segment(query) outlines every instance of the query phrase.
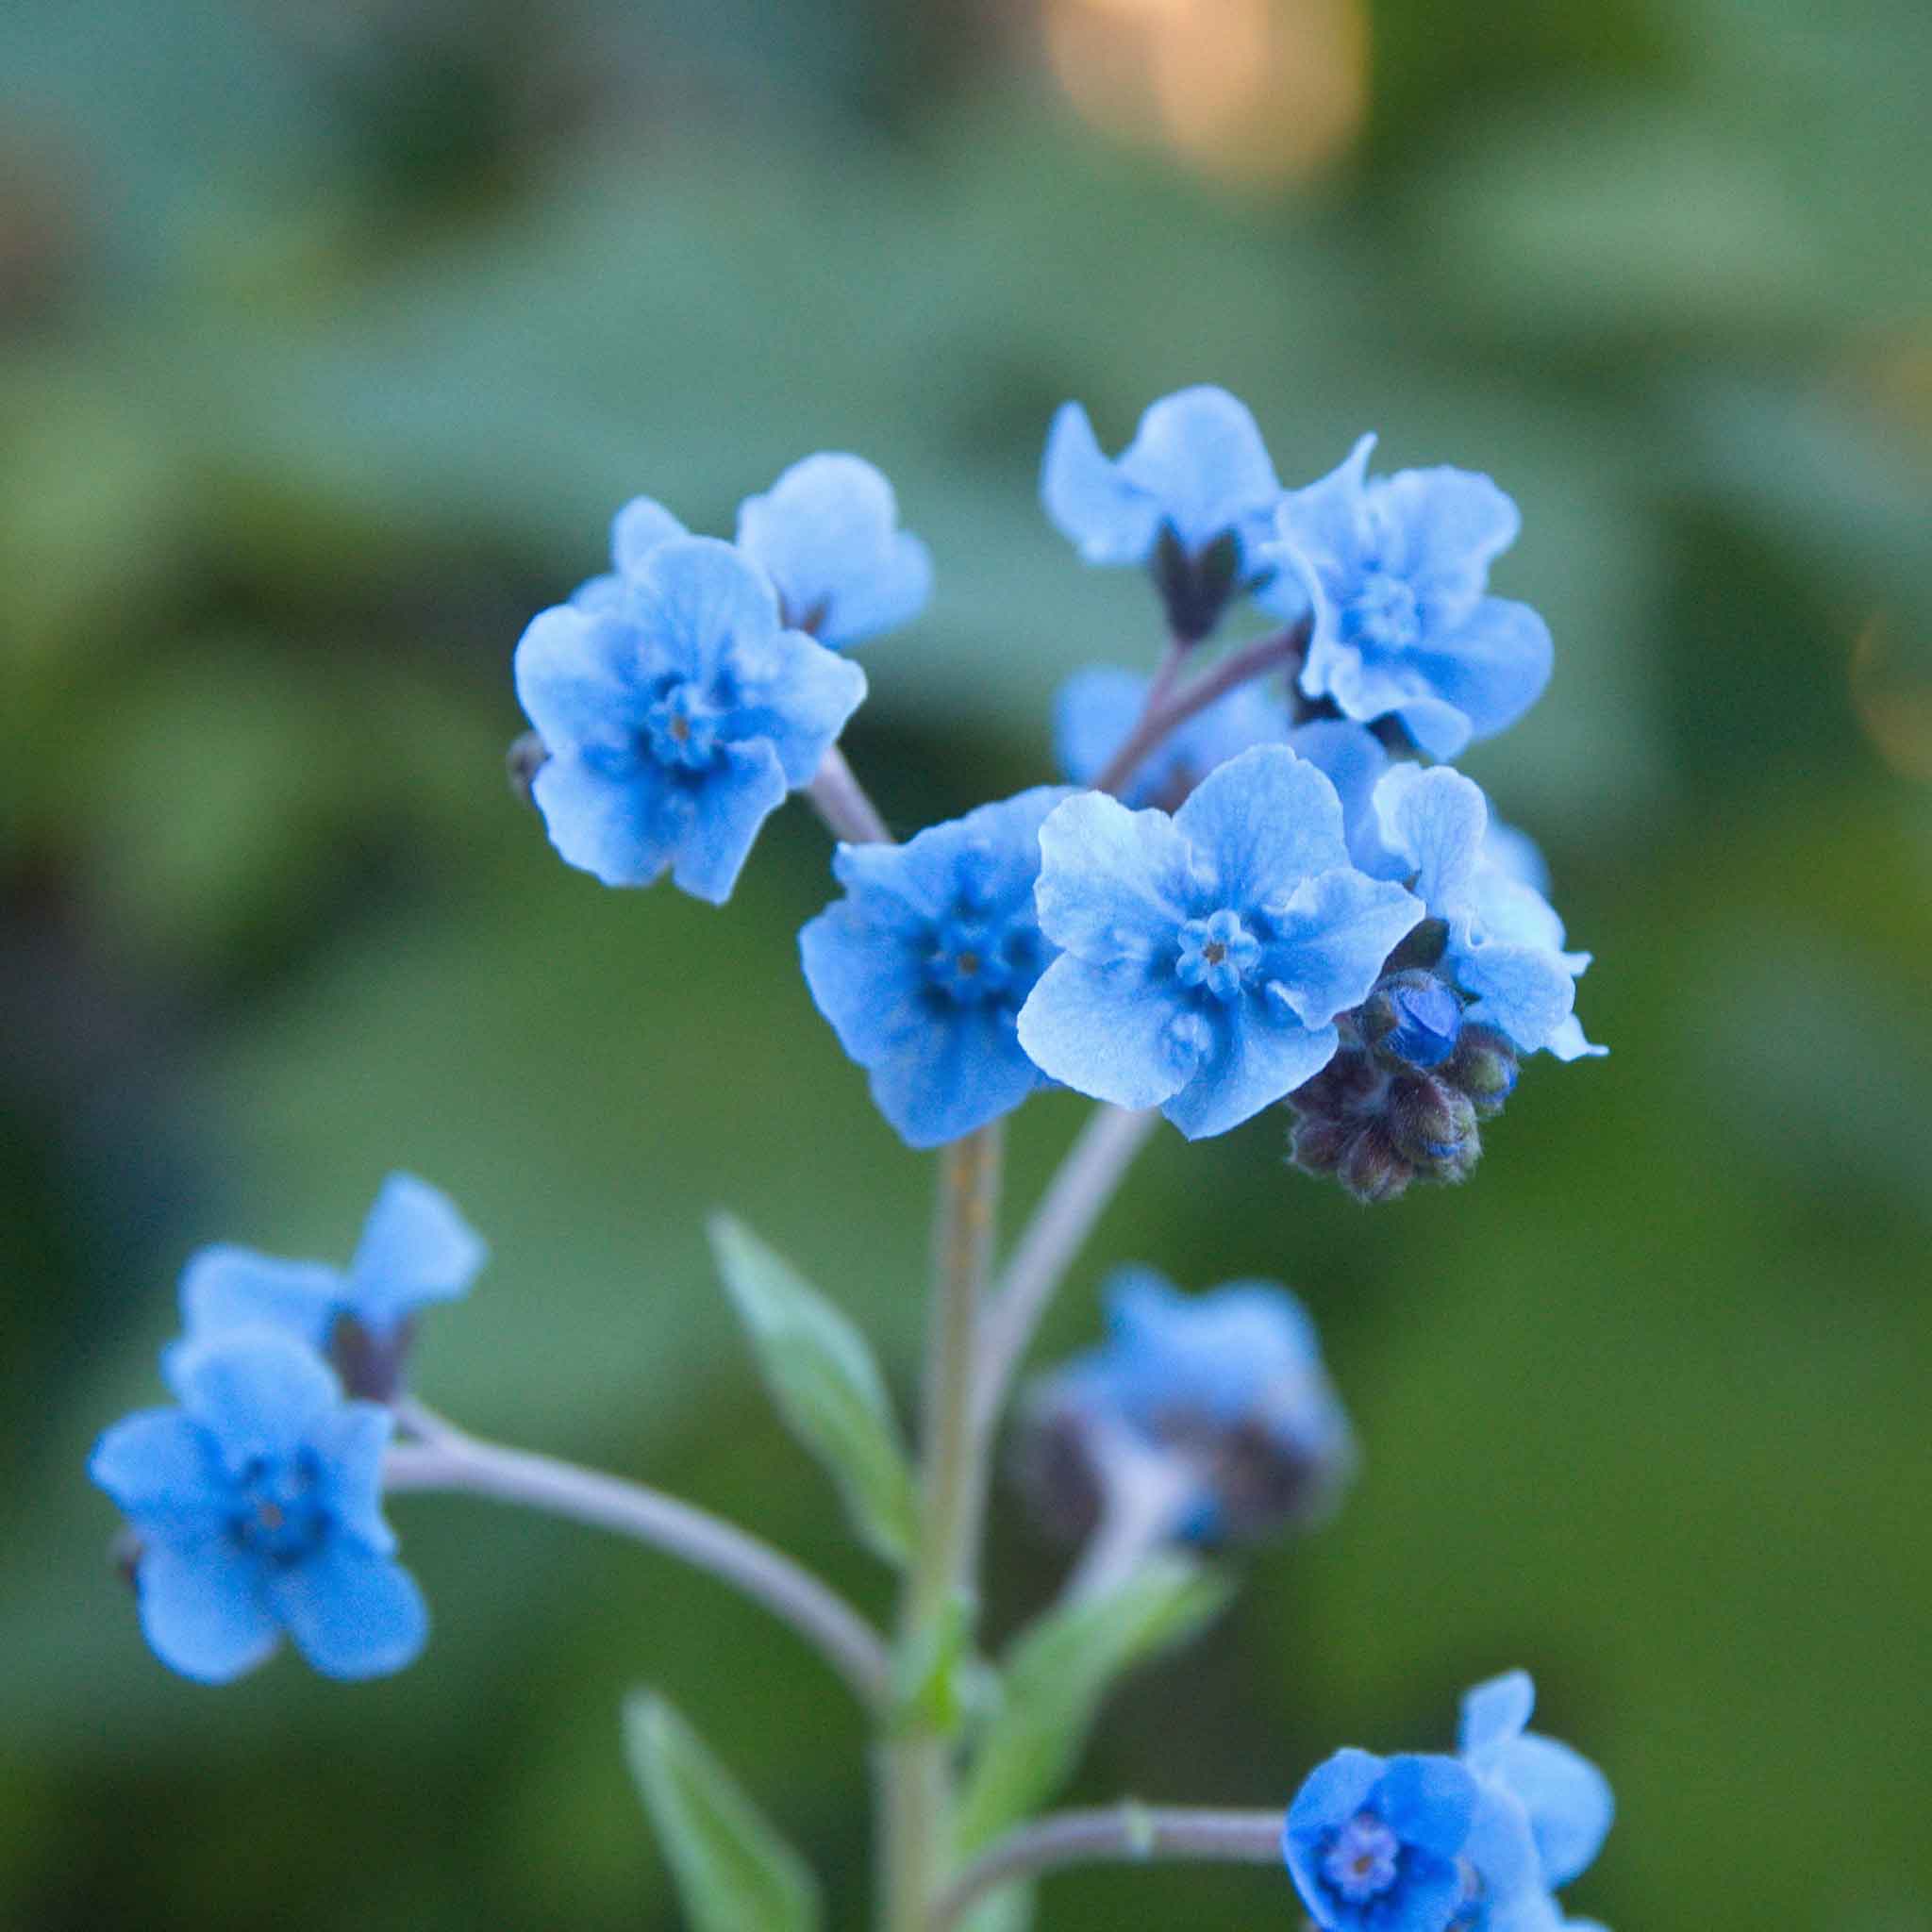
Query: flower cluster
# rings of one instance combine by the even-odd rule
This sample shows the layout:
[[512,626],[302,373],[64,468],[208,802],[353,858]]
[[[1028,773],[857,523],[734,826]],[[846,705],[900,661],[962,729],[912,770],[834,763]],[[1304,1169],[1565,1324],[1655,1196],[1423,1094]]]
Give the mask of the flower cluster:
[[1190,1297],[1150,1268],[1116,1270],[1107,1284],[1108,1340],[1041,1380],[1028,1402],[1017,1457],[1020,1480],[1043,1524],[1070,1540],[1084,1540],[1128,1486],[1158,1479],[1166,1516],[1159,1532],[1182,1541],[1212,1544],[1251,1541],[1324,1519],[1355,1468],[1356,1451],[1349,1422],[1323,1364],[1313,1322],[1293,1295],[1269,1282],[1236,1282]]
[[158,1657],[187,1676],[225,1682],[265,1661],[285,1631],[313,1666],[330,1676],[361,1677],[397,1670],[414,1658],[427,1633],[427,1612],[414,1582],[394,1559],[395,1539],[381,1516],[382,1460],[392,1428],[388,1401],[398,1388],[416,1308],[465,1293],[487,1250],[443,1195],[416,1177],[396,1173],[384,1183],[348,1270],[227,1246],[206,1247],[189,1259],[180,1286],[185,1336],[163,1352],[163,1374],[180,1407],[138,1412],[108,1429],[94,1450],[89,1471],[129,1520],[142,1626]]
[[1531,1678],[1520,1670],[1478,1687],[1464,1698],[1458,1757],[1411,1755],[1386,1759],[1355,1748],[1339,1752],[1307,1778],[1288,1814],[1282,1840],[1289,1870],[1309,1915],[1324,1932],[1556,1932],[1566,1923],[1554,1894],[1594,1861],[1614,1814],[1610,1790],[1599,1771],[1568,1746],[1525,1730],[1535,1699]]

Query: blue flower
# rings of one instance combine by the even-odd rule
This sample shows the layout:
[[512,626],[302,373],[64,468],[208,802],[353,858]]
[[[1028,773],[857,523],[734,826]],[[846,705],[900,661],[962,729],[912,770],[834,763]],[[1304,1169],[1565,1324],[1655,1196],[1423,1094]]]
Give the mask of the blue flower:
[[[930,596],[933,566],[924,541],[897,526],[897,504],[890,483],[874,465],[849,454],[821,452],[785,470],[769,492],[745,498],[738,511],[737,548],[764,571],[778,593],[782,624],[812,635],[828,647],[844,649],[916,617]],[[625,582],[660,543],[688,534],[681,521],[656,500],[640,496],[619,510],[610,530],[613,570],[580,586],[571,602],[591,611],[618,608]]]
[[[1141,766],[1123,796],[1130,806],[1159,804],[1172,810],[1208,773],[1253,745],[1291,741],[1285,705],[1257,682],[1238,686],[1176,729]],[[1126,739],[1142,712],[1151,679],[1124,669],[1095,666],[1077,672],[1062,685],[1056,701],[1055,743],[1058,761],[1068,779],[1076,786],[1090,786]]]
[[[1488,1804],[1528,1834],[1542,1889],[1551,1892],[1578,1877],[1594,1860],[1612,1823],[1615,1803],[1607,1781],[1597,1768],[1568,1745],[1526,1730],[1536,1693],[1529,1674],[1518,1670],[1476,1687],[1463,1698],[1459,1744],[1462,1759],[1482,1783]],[[1488,1927],[1500,1922],[1473,1918],[1468,1923]]]
[[345,1271],[319,1261],[284,1259],[226,1243],[203,1248],[190,1258],[180,1283],[182,1313],[189,1336],[199,1340],[225,1329],[263,1324],[286,1330],[319,1351],[326,1348],[339,1320],[350,1318],[377,1341],[391,1341],[420,1306],[463,1296],[487,1259],[488,1248],[441,1191],[400,1171],[388,1176],[367,1218],[356,1254]]
[[1144,413],[1131,443],[1117,461],[1105,458],[1082,406],[1066,402],[1054,418],[1043,459],[1041,494],[1049,517],[1092,565],[1155,563],[1175,636],[1191,642],[1211,631],[1230,595],[1254,585],[1282,491],[1257,428],[1247,408],[1222,389],[1201,385],[1157,401]]
[[1037,895],[1041,929],[1065,953],[1049,966],[1020,1013],[1019,1041],[1042,1072],[1078,1091],[1131,1108],[1158,1106],[1191,1139],[1224,1132],[1313,1076],[1337,1051],[1336,1016],[1364,999],[1391,949],[1423,915],[1420,904],[1393,882],[1372,880],[1349,864],[1339,798],[1328,778],[1283,745],[1247,751],[1208,776],[1172,818],[1155,808],[1134,812],[1104,794],[1087,793],[1060,804],[1041,827],[1042,864]]
[[1193,1541],[1251,1540],[1326,1515],[1355,1466],[1355,1444],[1345,1413],[1324,1367],[1314,1324],[1301,1304],[1285,1290],[1265,1281],[1238,1281],[1198,1295],[1185,1295],[1151,1268],[1116,1270],[1106,1287],[1108,1336],[1103,1345],[1065,1364],[1041,1384],[1029,1405],[1028,1430],[1047,1433],[1057,1455],[1030,1458],[1041,1470],[1069,1454],[1089,1507],[1049,1510],[1069,1520],[1088,1514],[1108,1490],[1119,1445],[1126,1445],[1128,1469],[1145,1453],[1158,1457],[1180,1476],[1173,1534]]
[[1398,764],[1375,786],[1374,808],[1392,873],[1411,879],[1431,915],[1447,923],[1447,945],[1439,970],[1471,1001],[1465,1019],[1499,1030],[1523,1053],[1547,1049],[1565,1060],[1606,1051],[1587,1042],[1574,1015],[1574,981],[1590,963],[1590,954],[1565,951],[1563,924],[1539,891],[1508,868],[1524,866],[1526,840],[1514,833],[1491,845],[1487,802],[1477,785],[1452,770]]
[[922,832],[904,845],[840,845],[833,869],[847,894],[805,926],[799,942],[810,993],[852,1058],[868,1069],[875,1104],[910,1145],[928,1148],[958,1138],[1008,1112],[1046,1081],[1017,1041],[1014,1018],[1051,957],[1034,908],[1041,823],[1067,793],[1042,786]]
[[1357,1749],[1343,1749],[1316,1769],[1304,1783],[1287,1815],[1283,1848],[1291,1875],[1311,1918],[1327,1932],[1449,1932],[1464,1898],[1464,1877],[1459,1860],[1474,1825],[1479,1798],[1477,1779],[1457,1760],[1441,1756],[1407,1755],[1389,1759]]
[[550,753],[532,783],[532,794],[559,854],[610,885],[649,885],[668,868],[681,889],[717,904],[728,897],[760,824],[790,791],[806,785],[865,692],[864,674],[800,631],[782,627],[774,593],[765,575],[730,545],[712,539],[671,537],[649,550],[611,608],[558,607],[538,615],[516,651],[517,695]]
[[1364,722],[1392,717],[1430,757],[1454,758],[1473,738],[1493,735],[1522,716],[1547,684],[1553,653],[1547,626],[1531,608],[1485,594],[1490,563],[1516,538],[1521,523],[1514,503],[1487,477],[1448,468],[1410,471],[1368,482],[1364,475],[1374,439],[1370,435],[1328,478],[1284,497],[1276,516],[1278,576],[1267,599],[1288,613],[1306,596],[1313,625],[1300,681],[1307,697],[1330,699],[1346,717]]
[[208,1682],[229,1681],[267,1659],[285,1630],[316,1670],[352,1679],[396,1671],[418,1655],[426,1635],[427,1613],[416,1584],[392,1557],[396,1541],[380,1513],[381,1464],[391,1418],[379,1405],[343,1401],[336,1379],[311,1350],[278,1329],[230,1330],[171,1349],[164,1367],[181,1407],[137,1412],[108,1428],[93,1450],[89,1473],[125,1513],[140,1541],[136,1572],[142,1626],[156,1655],[177,1672]]

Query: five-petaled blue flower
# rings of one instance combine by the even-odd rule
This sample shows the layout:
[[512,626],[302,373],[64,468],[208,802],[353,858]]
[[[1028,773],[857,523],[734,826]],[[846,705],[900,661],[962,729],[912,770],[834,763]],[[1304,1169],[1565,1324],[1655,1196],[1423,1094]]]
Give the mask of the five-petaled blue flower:
[[108,1429],[92,1453],[90,1474],[123,1508],[139,1541],[136,1573],[142,1626],[156,1654],[175,1670],[208,1682],[228,1681],[266,1660],[285,1630],[316,1670],[353,1679],[399,1670],[418,1654],[427,1631],[427,1612],[415,1583],[394,1559],[395,1539],[380,1513],[381,1464],[391,1418],[379,1405],[343,1400],[336,1378],[311,1349],[277,1328],[228,1330],[168,1351],[164,1372],[182,1407],[137,1412]]
[[1346,717],[1364,722],[1392,717],[1429,756],[1451,759],[1474,738],[1490,736],[1515,722],[1540,695],[1548,680],[1553,652],[1547,625],[1529,606],[1486,595],[1489,566],[1517,536],[1521,522],[1514,503],[1486,476],[1446,468],[1407,471],[1371,481],[1364,475],[1374,438],[1367,435],[1330,476],[1284,497],[1275,515],[1279,574],[1263,598],[1287,614],[1298,614],[1305,595],[1312,626],[1299,682],[1308,698],[1331,700]]
[[1105,1493],[1117,1446],[1157,1455],[1182,1478],[1172,1518],[1174,1535],[1194,1541],[1249,1540],[1324,1517],[1355,1466],[1354,1441],[1344,1410],[1325,1372],[1313,1322],[1296,1298],[1272,1282],[1241,1281],[1189,1296],[1149,1267],[1117,1269],[1106,1286],[1108,1337],[1101,1346],[1065,1364],[1043,1382],[1030,1406],[1032,1426],[1049,1428],[1082,1459],[1091,1487]]
[[531,787],[553,842],[565,858],[611,885],[649,885],[668,868],[681,889],[717,904],[727,898],[761,824],[791,790],[805,786],[866,691],[858,667],[780,622],[776,597],[766,575],[730,544],[706,538],[671,537],[650,548],[610,605],[556,607],[537,616],[515,653],[518,697],[550,753]]
[[1564,926],[1556,912],[1520,872],[1541,862],[1529,841],[1506,827],[1494,838],[1484,795],[1474,782],[1448,768],[1397,764],[1375,785],[1374,808],[1390,872],[1408,878],[1432,915],[1446,922],[1449,941],[1439,971],[1472,1001],[1464,1018],[1501,1030],[1524,1054],[1545,1049],[1565,1060],[1607,1051],[1588,1042],[1573,1011],[1575,979],[1590,963],[1591,955],[1564,950]]
[[847,894],[804,926],[800,940],[804,969],[813,998],[852,1058],[867,1068],[875,1103],[909,1145],[929,1148],[958,1138],[1008,1112],[1046,1081],[1017,1041],[1014,1018],[1050,958],[1034,906],[1041,822],[1068,793],[1042,786],[924,831],[904,845],[840,845],[833,867]]
[[1223,1133],[1318,1074],[1337,1050],[1336,1016],[1362,1002],[1391,949],[1422,917],[1423,906],[1396,883],[1369,879],[1348,861],[1340,800],[1328,778],[1285,746],[1259,746],[1219,767],[1172,817],[1154,808],[1134,812],[1106,795],[1089,792],[1059,805],[1041,828],[1042,864],[1037,896],[1042,931],[1064,953],[1049,966],[1020,1014],[1019,1041],[1044,1073],[1082,1092],[1129,1108],[1158,1107],[1190,1139]]
[[1307,1778],[1288,1812],[1282,1842],[1290,1873],[1311,1918],[1326,1932],[1449,1932],[1464,1898],[1464,1874],[1460,1861],[1477,1814],[1480,1793],[1476,1777],[1454,1757],[1411,1754],[1388,1759],[1358,1749],[1343,1749],[1319,1767]]
[[1048,515],[1091,564],[1155,563],[1175,637],[1189,643],[1211,631],[1230,596],[1253,587],[1265,568],[1262,558],[1282,490],[1253,416],[1241,403],[1220,388],[1197,385],[1155,402],[1142,415],[1134,439],[1117,461],[1104,456],[1084,408],[1073,401],[1060,406],[1051,427],[1042,464],[1041,495]]
[[1581,1874],[1595,1858],[1612,1822],[1615,1807],[1609,1784],[1598,1769],[1571,1747],[1525,1729],[1536,1699],[1529,1674],[1518,1670],[1476,1687],[1463,1698],[1458,1743],[1463,1761],[1478,1778],[1482,1795],[1468,1854],[1471,1901],[1456,1923],[1475,1932],[1531,1932],[1563,1923],[1550,1894]]
[[[778,594],[782,623],[843,650],[915,618],[930,596],[933,566],[924,542],[898,527],[896,500],[889,480],[870,462],[845,453],[819,453],[786,469],[770,491],[746,498],[738,508],[738,550],[763,568]],[[612,571],[582,584],[571,601],[584,609],[612,609],[622,602],[624,582],[661,542],[689,534],[680,520],[661,504],[641,496],[619,510],[611,525]]]
[[355,1254],[346,1271],[323,1262],[281,1258],[226,1243],[203,1248],[190,1257],[180,1286],[183,1319],[190,1337],[201,1340],[219,1330],[260,1324],[285,1329],[319,1350],[326,1348],[339,1319],[349,1318],[379,1341],[391,1340],[420,1306],[464,1295],[487,1258],[487,1247],[443,1193],[413,1175],[398,1172],[388,1176],[366,1221]]

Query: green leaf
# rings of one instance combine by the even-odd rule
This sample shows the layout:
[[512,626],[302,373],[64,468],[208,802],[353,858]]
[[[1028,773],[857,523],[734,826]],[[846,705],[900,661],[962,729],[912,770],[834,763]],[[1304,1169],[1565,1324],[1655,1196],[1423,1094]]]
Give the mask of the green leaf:
[[655,1692],[636,1692],[626,1699],[624,1713],[625,1739],[631,1770],[673,1870],[685,1911],[695,1932],[815,1932],[823,1918],[818,1885],[809,1869],[669,1704]]
[[1154,1557],[1119,1588],[1097,1599],[1057,1606],[1018,1636],[1004,1672],[1004,1708],[991,1724],[965,1787],[958,1827],[959,1849],[969,1855],[1050,1799],[1073,1772],[1108,1689],[1123,1673],[1157,1653],[1185,1642],[1223,1610],[1232,1591],[1226,1580],[1190,1557],[1172,1552]]
[[917,1494],[906,1452],[877,1365],[864,1338],[846,1317],[733,1217],[713,1217],[709,1231],[720,1272],[754,1344],[759,1368],[788,1425],[833,1474],[857,1530],[871,1548],[889,1561],[904,1562],[916,1541]]

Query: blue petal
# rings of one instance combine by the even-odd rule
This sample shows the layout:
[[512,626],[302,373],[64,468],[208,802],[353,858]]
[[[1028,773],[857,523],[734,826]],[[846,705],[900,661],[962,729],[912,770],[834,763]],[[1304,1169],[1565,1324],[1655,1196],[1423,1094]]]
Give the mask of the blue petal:
[[1402,1840],[1447,1859],[1462,1852],[1474,1820],[1479,1795],[1477,1782],[1468,1769],[1453,1757],[1432,1754],[1407,1754],[1391,1759],[1377,1785],[1373,1802],[1374,1810]]
[[1484,1932],[1553,1932],[1561,1924],[1543,1875],[1527,1814],[1513,1793],[1485,1779],[1463,1854],[1480,1880],[1482,1906],[1477,1924]]
[[332,1373],[313,1350],[278,1330],[258,1327],[223,1331],[205,1339],[194,1337],[166,1352],[164,1373],[188,1413],[213,1435],[229,1468],[237,1468],[256,1456],[286,1457],[305,1440],[312,1424],[340,1400],[340,1388]]
[[269,1597],[265,1566],[229,1542],[212,1540],[180,1547],[159,1541],[145,1545],[137,1567],[140,1618],[143,1633],[156,1655],[174,1670],[205,1683],[227,1683],[265,1661],[278,1645],[279,1629]]
[[[1366,539],[1365,476],[1376,439],[1373,433],[1360,437],[1348,456],[1335,470],[1313,484],[1285,494],[1273,519],[1280,560],[1286,567],[1285,575],[1297,581],[1316,609],[1318,637],[1323,630],[1322,618],[1331,589],[1354,575],[1362,559]],[[1263,597],[1273,607],[1280,593],[1275,591]]]
[[[1188,721],[1141,764],[1124,796],[1133,806],[1158,801],[1173,791],[1187,789],[1221,765],[1255,745],[1283,741],[1289,735],[1286,708],[1258,683],[1237,687]],[[1093,667],[1076,674],[1062,686],[1056,704],[1056,755],[1063,772],[1077,784],[1091,783],[1138,722],[1151,680],[1114,667]]]
[[1299,1841],[1311,1846],[1362,1810],[1387,1768],[1386,1759],[1357,1748],[1343,1748],[1315,1769],[1303,1783],[1287,1813],[1286,1833],[1291,1844]]
[[262,1324],[283,1329],[318,1348],[323,1347],[345,1289],[341,1272],[321,1262],[282,1259],[234,1245],[219,1244],[197,1250],[185,1266],[179,1291],[184,1325],[192,1336],[203,1336],[226,1328]]
[[420,1653],[428,1633],[427,1607],[412,1577],[391,1557],[377,1556],[347,1540],[335,1539],[307,1561],[274,1575],[271,1586],[275,1607],[299,1649],[313,1667],[328,1676],[352,1680],[388,1674],[408,1665]]
[[620,577],[635,574],[651,552],[663,542],[689,534],[681,521],[660,503],[641,495],[627,502],[613,516],[610,527],[610,552],[615,572]]
[[891,485],[872,464],[848,454],[824,453],[791,466],[768,493],[749,497],[739,508],[737,545],[767,572],[779,591],[787,625],[808,629],[828,645],[845,647],[917,615],[931,592],[931,562],[924,543],[896,528],[897,506]]
[[1068,955],[1053,961],[1035,987],[1018,1015],[1018,1036],[1023,1049],[1045,1074],[1087,1095],[1136,1109],[1158,1105],[1173,1096],[1195,1072],[1202,1049],[1175,1030],[1174,1022],[1188,1019],[1169,991],[1126,965],[1096,966]]
[[322,1464],[321,1498],[340,1529],[375,1554],[388,1555],[395,1549],[395,1536],[381,1514],[382,1461],[394,1426],[391,1413],[380,1404],[347,1402],[321,1418],[309,1431],[308,1443]]
[[1058,410],[1049,433],[1042,464],[1041,496],[1049,518],[1091,564],[1113,565],[1140,562],[1149,554],[1161,520],[1161,508],[1155,497],[1126,475],[1104,456],[1083,407],[1069,401]]
[[1552,886],[1548,865],[1536,842],[1521,829],[1491,817],[1483,853],[1488,865],[1499,874],[1546,898]]
[[800,631],[787,629],[735,655],[733,664],[741,684],[741,706],[728,717],[727,733],[732,739],[765,738],[773,745],[788,789],[808,785],[824,756],[867,692],[864,671]]
[[[1468,900],[1474,915],[1474,931],[1478,942],[1501,941],[1556,954],[1562,953],[1565,936],[1562,921],[1541,892],[1532,886],[1510,877],[1493,863],[1485,862],[1474,871]],[[1565,962],[1574,972],[1581,970],[1576,961],[1566,958]],[[1494,841],[1485,843],[1485,859]]]
[[1301,884],[1285,901],[1270,905],[1266,914],[1274,934],[1259,968],[1284,1006],[1308,1027],[1326,1028],[1337,1015],[1361,1003],[1373,987],[1390,953],[1424,915],[1422,903],[1393,881],[1374,880],[1345,864]]
[[673,865],[673,877],[678,888],[713,904],[723,904],[729,896],[762,823],[787,796],[787,784],[775,750],[768,740],[728,745],[723,763],[708,774],[680,838]]
[[1480,594],[1491,561],[1517,540],[1522,519],[1514,502],[1488,475],[1442,466],[1401,471],[1371,487],[1372,515],[1388,539],[1380,560],[1384,567],[1399,573],[1427,598],[1470,607]]
[[1306,878],[1348,864],[1341,802],[1333,785],[1320,770],[1283,745],[1261,745],[1246,751],[1206,777],[1176,813],[1173,824],[1191,845],[1197,867],[1204,865],[1215,877],[1211,891],[1218,904],[1245,911],[1293,891]]
[[917,1032],[904,1050],[872,1067],[869,1083],[876,1106],[910,1146],[928,1149],[957,1139],[1008,1113],[1047,1082],[1019,1045],[1013,1015],[1003,1008],[982,1006],[957,1009]]
[[1535,1688],[1529,1674],[1518,1669],[1473,1688],[1462,1699],[1458,1748],[1465,1753],[1476,1753],[1523,1733],[1534,1709]]
[[1041,930],[1056,943],[1075,954],[1101,962],[1124,959],[1145,961],[1171,943],[1195,887],[1188,842],[1166,814],[1151,809],[1133,812],[1105,794],[1088,793],[1064,800],[1045,820],[1039,833],[1042,860],[1036,896]]
[[353,1311],[364,1324],[380,1332],[425,1302],[453,1299],[465,1293],[487,1259],[488,1248],[444,1193],[411,1174],[398,1171],[386,1178],[368,1218],[348,1274]]
[[800,934],[801,963],[815,1006],[831,1024],[847,1055],[861,1065],[874,1065],[934,1023],[916,925],[909,933],[896,922],[882,923],[875,912],[883,894],[868,894],[865,899],[838,901],[805,925]]
[[1504,1740],[1484,1756],[1479,1769],[1507,1785],[1526,1809],[1545,1881],[1552,1889],[1568,1884],[1589,1867],[1598,1854],[1614,1818],[1614,1799],[1607,1780],[1594,1765],[1564,1743],[1532,1733]]
[[1090,786],[1128,735],[1141,713],[1149,684],[1147,677],[1117,667],[1094,666],[1078,671],[1061,685],[1054,705],[1055,754],[1059,768],[1073,784]]
[[635,758],[623,761],[554,750],[532,781],[532,794],[556,851],[569,863],[591,874],[608,886],[644,886],[653,883],[667,868],[695,809],[691,791],[675,783],[648,758]]
[[606,615],[620,612],[624,600],[624,578],[614,571],[594,575],[577,586],[567,601],[571,608],[590,615]]
[[1580,1021],[1573,1014],[1554,1030],[1545,1042],[1545,1049],[1558,1059],[1567,1062],[1587,1057],[1604,1057],[1609,1052],[1607,1047],[1593,1044],[1586,1039]]
[[1203,1012],[1211,1041],[1192,1079],[1162,1106],[1163,1114],[1191,1141],[1214,1136],[1239,1125],[1320,1072],[1335,1055],[1339,1039],[1332,1025],[1307,1029],[1291,1014],[1250,999],[1234,1008]]
[[1447,636],[1428,638],[1423,646],[1406,655],[1416,671],[1426,679],[1432,695],[1466,715],[1473,737],[1492,736],[1519,719],[1542,692],[1549,680],[1553,659],[1552,639],[1545,622],[1530,606],[1488,596],[1482,599],[1465,624]]
[[225,1518],[233,1491],[209,1434],[178,1408],[139,1411],[114,1424],[101,1435],[90,1457],[89,1475],[130,1517],[158,1528],[189,1532],[214,1526]]
[[1523,1054],[1538,1051],[1551,1041],[1573,1009],[1575,982],[1559,956],[1537,949],[1491,943],[1451,953],[1450,963],[1457,985],[1475,1001],[1465,1016],[1471,1021],[1502,1030]]
[[1446,761],[1460,756],[1474,735],[1467,715],[1454,705],[1434,696],[1410,697],[1388,707],[1385,715],[1393,717],[1415,745],[1429,758]]
[[651,550],[629,583],[625,613],[637,628],[661,652],[663,661],[688,678],[709,681],[731,654],[758,649],[779,633],[777,597],[767,575],[728,542],[700,536],[669,539]]
[[1197,551],[1229,529],[1246,535],[1252,526],[1262,525],[1281,495],[1281,488],[1251,411],[1225,390],[1205,385],[1189,388],[1156,402],[1144,412],[1132,443],[1119,461],[1121,475],[1153,496],[1190,551]]
[[1295,727],[1288,736],[1289,747],[1324,774],[1335,787],[1342,808],[1344,836],[1352,861],[1361,870],[1376,877],[1399,876],[1404,869],[1384,847],[1373,802],[1375,786],[1390,767],[1388,753],[1373,734],[1361,724],[1346,720],[1319,720]]
[[515,652],[514,674],[518,701],[554,757],[580,744],[614,745],[627,737],[638,698],[636,638],[628,623],[610,612],[564,606],[541,611],[525,628]]
[[1479,786],[1445,766],[1428,770],[1404,762],[1391,769],[1376,787],[1374,800],[1383,843],[1415,874],[1413,889],[1433,915],[1450,919],[1464,911],[1484,845],[1489,809]]

